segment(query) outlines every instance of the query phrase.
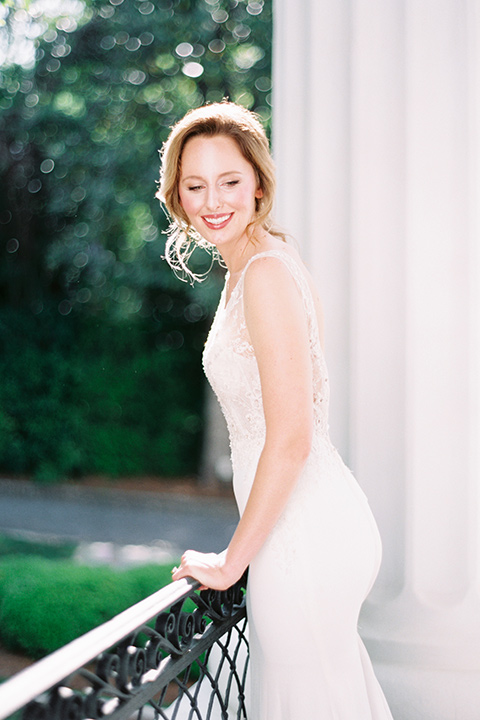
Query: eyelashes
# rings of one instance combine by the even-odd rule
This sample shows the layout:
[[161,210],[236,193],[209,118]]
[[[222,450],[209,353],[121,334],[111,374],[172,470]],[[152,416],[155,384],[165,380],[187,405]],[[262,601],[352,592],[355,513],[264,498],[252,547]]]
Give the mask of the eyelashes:
[[[205,186],[201,185],[191,185],[193,186],[188,186],[188,191],[193,192],[197,192],[205,188]],[[222,184],[226,186],[232,188],[239,184],[240,181],[238,179],[234,180],[228,181]]]

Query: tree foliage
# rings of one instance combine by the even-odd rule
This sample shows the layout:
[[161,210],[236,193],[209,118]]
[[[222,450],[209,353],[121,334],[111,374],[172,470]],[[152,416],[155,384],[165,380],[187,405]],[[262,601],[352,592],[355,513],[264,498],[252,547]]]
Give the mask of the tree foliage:
[[[114,0],[89,4],[75,21],[64,17],[48,20],[45,13],[31,19],[30,34],[38,33],[35,66],[28,68],[12,65],[3,68],[1,79],[2,176],[4,180],[1,215],[9,244],[9,272],[3,283],[9,301],[40,303],[46,286],[64,300],[63,313],[74,304],[125,316],[140,311],[145,289],[171,281],[168,269],[161,262],[165,218],[153,196],[158,169],[158,151],[174,121],[192,107],[228,96],[269,118],[269,13],[262,3],[237,0],[162,0],[154,4],[146,0],[130,2]],[[12,26],[19,11],[8,10]]]
[[[270,0],[106,0],[56,2],[8,0],[0,5],[0,53],[4,53],[0,76],[0,318],[8,335],[17,322],[32,335],[23,338],[24,353],[40,358],[44,350],[45,327],[67,326],[84,364],[95,368],[100,354],[112,368],[108,378],[122,398],[121,427],[130,404],[142,402],[137,393],[152,393],[158,404],[166,405],[168,418],[182,417],[192,428],[201,413],[201,388],[199,355],[219,287],[214,274],[204,285],[193,289],[178,282],[162,259],[166,218],[154,196],[158,174],[158,152],[173,123],[191,107],[228,97],[258,111],[268,128],[270,113],[270,72],[271,16]],[[165,375],[159,387],[130,388],[130,397],[123,396],[113,369],[119,346],[132,327],[133,331],[145,377],[150,363],[157,363],[153,376],[158,384],[158,363],[154,353],[172,356],[161,363]],[[21,397],[26,367],[20,374],[5,366],[3,370],[18,380],[8,399],[0,390],[0,422],[11,429],[10,451],[29,435],[10,396]],[[73,423],[71,447],[82,444],[79,438],[94,421],[86,410]],[[85,454],[86,443],[82,454],[77,447],[61,472],[85,471],[88,466],[77,458]],[[184,445],[184,453],[194,460],[182,468],[197,466],[199,446],[197,421],[194,443]],[[187,353],[189,372],[180,378],[176,368],[181,353]],[[56,399],[69,418],[79,414],[67,411],[72,404],[65,393]],[[153,441],[155,422],[143,431],[144,447]],[[73,351],[66,342],[61,356],[70,367]],[[5,342],[4,363],[18,363]],[[181,404],[167,388],[176,384],[179,396],[191,399]],[[209,265],[210,259],[202,254],[195,259],[200,269]],[[0,440],[0,469],[17,467],[3,461]],[[46,386],[35,389],[36,397],[49,395]],[[81,380],[76,398],[88,385]],[[73,387],[65,377],[58,385]],[[25,464],[30,472],[38,460]],[[120,434],[113,444],[124,445]],[[102,386],[100,370],[96,391]],[[60,374],[60,361],[52,377]],[[178,430],[174,422],[169,438]]]

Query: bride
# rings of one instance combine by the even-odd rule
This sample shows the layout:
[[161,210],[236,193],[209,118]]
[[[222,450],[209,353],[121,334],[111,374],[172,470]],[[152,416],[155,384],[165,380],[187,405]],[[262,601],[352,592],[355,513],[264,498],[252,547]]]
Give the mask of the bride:
[[241,518],[229,546],[221,554],[186,551],[172,578],[194,577],[205,587],[223,590],[235,583],[249,565],[247,600],[250,640],[250,720],[391,720],[391,715],[356,627],[360,608],[376,577],[381,559],[381,540],[366,497],[332,445],[328,433],[329,384],[323,349],[324,325],[321,306],[312,279],[297,252],[273,226],[271,218],[275,186],[274,168],[265,132],[254,114],[231,102],[221,102],[191,110],[173,129],[163,149],[159,196],[173,220],[166,255],[173,267],[189,273],[187,261],[193,242],[213,249],[223,260],[228,270],[220,302],[204,351],[204,369],[220,401],[229,429],[232,457],[234,491]]

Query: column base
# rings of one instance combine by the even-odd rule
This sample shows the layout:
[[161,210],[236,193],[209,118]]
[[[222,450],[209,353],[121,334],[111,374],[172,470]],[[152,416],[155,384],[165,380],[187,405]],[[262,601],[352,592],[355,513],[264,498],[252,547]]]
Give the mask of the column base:
[[364,607],[359,625],[360,631],[393,714],[394,720],[477,720],[480,716],[480,603],[474,598],[467,599],[459,605],[447,608],[428,607],[413,596],[406,593],[386,603],[367,602]]
[[478,720],[480,709],[480,677],[478,671],[460,672],[452,670],[431,670],[419,666],[396,663],[388,663],[373,662],[375,671],[389,704],[394,720]]

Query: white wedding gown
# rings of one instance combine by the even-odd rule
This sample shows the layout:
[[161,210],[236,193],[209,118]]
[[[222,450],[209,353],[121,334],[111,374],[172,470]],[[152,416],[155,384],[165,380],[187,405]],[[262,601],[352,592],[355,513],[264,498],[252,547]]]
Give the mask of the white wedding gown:
[[243,281],[249,264],[265,257],[275,258],[289,269],[302,295],[309,326],[314,385],[312,390],[315,426],[312,451],[299,480],[280,519],[261,550],[250,565],[247,596],[250,645],[249,720],[391,720],[391,714],[357,630],[357,624],[360,608],[377,575],[381,556],[381,543],[375,522],[364,494],[332,445],[328,433],[328,376],[320,343],[314,303],[304,271],[286,249],[256,254],[247,264],[227,304],[225,288],[204,351],[205,372],[219,399],[228,424],[231,446],[235,497],[241,514],[246,504],[265,437],[265,425],[258,367],[246,326],[243,307]]

